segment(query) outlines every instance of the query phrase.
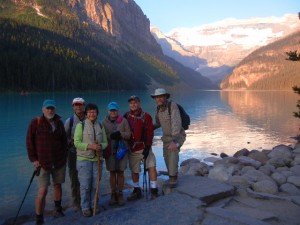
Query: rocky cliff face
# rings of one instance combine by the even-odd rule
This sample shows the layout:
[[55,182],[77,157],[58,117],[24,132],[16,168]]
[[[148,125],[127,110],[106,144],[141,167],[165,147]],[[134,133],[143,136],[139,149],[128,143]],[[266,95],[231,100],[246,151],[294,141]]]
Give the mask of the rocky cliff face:
[[138,5],[132,0],[66,0],[67,2],[78,15],[89,24],[93,25],[94,29],[102,29],[107,33],[128,44],[147,53],[156,55],[162,52],[160,47],[150,33],[150,21],[144,14]]
[[287,60],[286,52],[294,51],[299,49],[300,45],[299,41],[300,31],[266,46],[260,48],[252,53],[238,64],[231,74],[222,81],[220,85],[221,89],[235,89],[239,90],[248,89],[282,89],[291,90],[292,86],[300,85],[300,63]]

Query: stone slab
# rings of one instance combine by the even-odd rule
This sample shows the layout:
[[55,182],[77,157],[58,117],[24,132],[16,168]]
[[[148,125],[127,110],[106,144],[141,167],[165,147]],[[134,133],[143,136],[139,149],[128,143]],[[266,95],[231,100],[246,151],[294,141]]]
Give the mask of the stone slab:
[[205,221],[206,219],[205,217],[204,221],[200,224],[203,225],[217,224],[219,225],[224,223],[218,223],[218,221],[224,221],[228,222],[223,224],[246,225],[269,225],[269,223],[264,222],[258,219],[242,214],[238,212],[225,209],[218,207],[208,207],[210,208],[206,208],[206,212],[211,215],[213,216],[211,216],[206,217],[210,220]]
[[205,177],[189,176],[184,176],[179,179],[178,187],[175,189],[180,193],[182,193],[201,200],[204,204],[209,204],[215,201],[222,199],[226,197],[231,196],[235,193],[235,190],[233,186]]
[[161,196],[154,200],[147,200],[144,198],[134,202],[126,202],[125,207],[112,207],[105,211],[100,213],[94,217],[86,218],[82,217],[79,213],[68,213],[65,217],[51,220],[46,223],[48,225],[63,225],[67,224],[78,225],[86,224],[97,225],[114,225],[118,224],[127,225],[135,225],[139,224],[146,225],[151,225],[155,224],[166,225],[173,224],[171,225],[193,224],[201,219],[203,215],[203,211],[200,206],[201,202],[197,199],[192,198],[189,196],[176,193],[172,193],[168,195]]

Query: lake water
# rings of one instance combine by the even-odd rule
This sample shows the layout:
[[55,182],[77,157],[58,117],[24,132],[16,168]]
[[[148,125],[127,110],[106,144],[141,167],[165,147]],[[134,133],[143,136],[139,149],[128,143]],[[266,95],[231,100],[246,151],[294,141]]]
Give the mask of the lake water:
[[[300,121],[292,116],[293,112],[297,111],[296,102],[299,97],[294,92],[274,91],[199,91],[175,93],[175,91],[171,93],[171,98],[182,105],[191,116],[191,125],[187,133],[187,139],[180,153],[180,161],[192,157],[202,159],[214,153],[220,154],[222,151],[230,155],[244,147],[250,150],[255,149],[269,149],[281,143],[292,144],[296,142],[288,137],[298,135]],[[106,105],[111,101],[117,101],[121,106],[120,112],[124,112],[128,110],[127,98],[134,93],[141,97],[143,109],[149,112],[154,116],[155,110],[155,104],[149,92],[141,92],[126,91],[122,92],[115,92],[51,93],[41,93],[24,96],[17,94],[0,94],[0,101],[2,105],[0,127],[0,141],[1,145],[0,152],[0,219],[14,217],[23,198],[34,168],[27,158],[25,141],[27,128],[31,119],[40,115],[43,99],[48,98],[54,98],[57,102],[57,112],[64,120],[72,114],[71,102],[74,97],[81,96],[88,102],[96,103],[99,107],[101,121],[106,113]],[[36,183],[34,180],[19,215],[34,213],[34,200],[36,192]],[[166,170],[162,155],[162,145],[160,139],[161,130],[156,130],[154,141],[154,149],[157,159],[157,170]],[[63,206],[68,205],[70,202],[69,181],[68,177],[64,187]],[[104,175],[102,193],[108,192],[107,179],[107,174]],[[51,209],[53,204],[51,199],[52,189],[48,195],[50,204],[46,205]]]

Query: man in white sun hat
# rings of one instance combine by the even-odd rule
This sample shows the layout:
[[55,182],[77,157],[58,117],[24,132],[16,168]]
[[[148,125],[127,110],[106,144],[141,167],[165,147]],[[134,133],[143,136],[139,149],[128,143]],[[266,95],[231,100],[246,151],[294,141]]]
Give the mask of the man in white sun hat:
[[78,208],[80,207],[80,187],[78,179],[78,173],[76,167],[76,161],[77,157],[76,153],[76,149],[74,145],[74,136],[75,128],[77,124],[85,119],[85,101],[82,97],[77,97],[73,99],[72,104],[74,114],[65,121],[65,125],[64,125],[68,140],[68,161],[69,175],[71,183],[71,188],[73,205]]
[[169,101],[170,95],[166,90],[162,88],[158,88],[151,96],[155,100],[157,105],[156,116],[154,127],[156,129],[160,127],[162,128],[163,136],[162,134],[163,148],[163,154],[169,177],[169,186],[174,189],[177,185],[177,181],[178,167],[180,147],[182,146],[186,138],[186,136],[182,123],[179,108],[175,102]]

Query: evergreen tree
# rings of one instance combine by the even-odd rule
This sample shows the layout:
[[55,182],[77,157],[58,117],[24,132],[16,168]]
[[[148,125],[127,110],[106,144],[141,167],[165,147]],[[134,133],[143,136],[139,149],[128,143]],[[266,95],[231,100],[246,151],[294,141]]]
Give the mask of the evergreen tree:
[[[297,50],[295,51],[286,52],[286,53],[289,57],[288,60],[295,61],[300,61],[300,54],[297,53]],[[298,100],[297,103],[298,112],[294,112],[294,115],[295,117],[300,119],[300,100]],[[300,87],[296,86],[293,87],[294,92],[298,94],[299,96],[300,94]],[[297,139],[300,144],[300,134],[299,134]]]

